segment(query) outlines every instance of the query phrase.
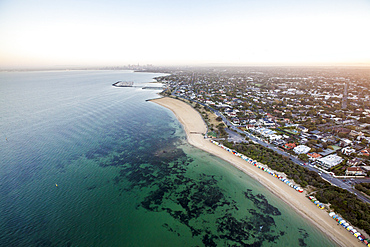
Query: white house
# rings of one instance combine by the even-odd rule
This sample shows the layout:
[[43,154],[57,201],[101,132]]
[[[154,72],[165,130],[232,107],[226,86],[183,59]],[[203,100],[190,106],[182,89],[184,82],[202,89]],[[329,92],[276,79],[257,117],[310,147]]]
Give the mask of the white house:
[[272,134],[267,137],[271,140],[270,141],[278,140],[282,139],[282,136],[280,135]]
[[342,153],[346,155],[350,155],[351,153],[355,153],[356,151],[356,150],[350,147],[344,147],[346,148],[342,148],[341,151]]
[[328,156],[318,159],[318,162],[323,168],[328,169],[341,163],[343,160],[344,159],[339,156],[335,155],[328,155]]
[[307,154],[311,149],[310,147],[303,145],[298,145],[300,146],[296,146],[293,150],[295,153],[299,155],[300,154]]

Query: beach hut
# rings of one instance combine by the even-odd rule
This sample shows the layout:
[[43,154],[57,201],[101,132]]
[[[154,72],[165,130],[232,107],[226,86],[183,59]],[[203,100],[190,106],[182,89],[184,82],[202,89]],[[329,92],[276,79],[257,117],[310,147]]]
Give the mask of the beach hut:
[[346,228],[349,226],[349,223],[345,222],[347,223],[343,224],[343,227]]
[[366,240],[365,239],[365,236],[361,234],[362,235],[358,236],[358,239],[362,241]]
[[350,231],[354,228],[352,226],[348,226],[347,228],[346,226],[346,230]]
[[338,222],[342,220],[344,220],[340,217],[337,217],[336,220]]
[[330,212],[329,215],[331,217],[333,217],[335,214],[335,212]]
[[358,232],[354,233],[355,238],[356,237],[359,237],[361,234]]
[[304,190],[301,188],[298,190],[298,192],[303,193]]

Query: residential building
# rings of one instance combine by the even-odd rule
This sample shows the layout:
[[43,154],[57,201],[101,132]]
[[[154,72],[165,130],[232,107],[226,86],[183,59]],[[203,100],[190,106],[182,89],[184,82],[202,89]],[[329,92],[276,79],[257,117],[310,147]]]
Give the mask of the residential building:
[[315,153],[307,153],[307,157],[308,156],[310,160],[315,161],[323,156],[319,155],[321,154]]
[[352,159],[347,161],[347,166],[351,167],[353,166],[357,166],[361,164],[362,162],[362,160],[358,158],[354,158]]
[[341,151],[342,153],[348,156],[349,155],[356,152],[356,150],[350,147],[344,147],[346,148],[342,148]]
[[296,147],[293,150],[295,153],[299,155],[300,154],[304,154],[308,153],[311,149],[310,147],[304,145],[300,145]]
[[303,126],[299,126],[297,127],[298,129],[299,130],[304,133],[308,132],[308,129]]
[[370,148],[366,148],[368,149],[365,149],[361,151],[361,155],[368,156],[370,155]]
[[325,169],[330,169],[330,168],[335,166],[341,163],[343,160],[344,159],[339,156],[334,154],[335,155],[329,155],[325,157],[321,158],[317,160],[317,163]]
[[364,175],[364,174],[363,170],[359,167],[348,167],[346,170],[346,171],[345,175],[347,176],[351,176]]
[[287,150],[290,150],[296,147],[296,144],[294,143],[287,143],[283,145],[283,148]]
[[345,147],[351,145],[352,143],[353,142],[347,139],[341,139],[340,141],[340,145],[341,147]]

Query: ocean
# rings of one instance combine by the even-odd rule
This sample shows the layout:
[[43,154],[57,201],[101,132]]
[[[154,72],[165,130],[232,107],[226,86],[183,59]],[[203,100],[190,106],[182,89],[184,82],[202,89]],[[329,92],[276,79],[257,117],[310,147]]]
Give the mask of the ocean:
[[[72,71],[0,72],[0,246],[213,246],[336,246],[328,238],[258,182],[222,160],[187,144],[184,130],[171,111],[147,100],[159,97],[158,90],[140,88],[162,74],[140,73],[130,71],[78,70]],[[118,80],[133,81],[136,87],[117,88],[110,85]]]

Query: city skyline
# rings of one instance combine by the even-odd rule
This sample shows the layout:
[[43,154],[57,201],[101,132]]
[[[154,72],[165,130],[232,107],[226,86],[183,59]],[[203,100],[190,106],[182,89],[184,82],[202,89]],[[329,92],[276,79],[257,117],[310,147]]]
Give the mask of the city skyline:
[[0,68],[16,67],[59,66],[69,67],[78,66],[111,66],[128,64],[181,65],[216,65],[220,64],[241,65],[370,65],[370,33],[366,31],[370,23],[370,2],[365,0],[345,1],[266,1],[192,1],[148,1],[144,0],[132,2],[116,0],[76,2],[71,1],[55,2],[40,0],[1,1],[0,9]]

